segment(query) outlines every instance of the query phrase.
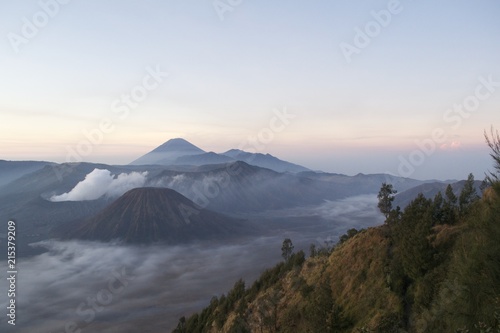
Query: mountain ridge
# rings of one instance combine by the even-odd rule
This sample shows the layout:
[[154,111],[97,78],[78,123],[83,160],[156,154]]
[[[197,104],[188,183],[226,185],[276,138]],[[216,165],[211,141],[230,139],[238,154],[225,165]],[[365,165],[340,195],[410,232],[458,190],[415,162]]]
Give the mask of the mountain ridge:
[[239,149],[231,149],[223,153],[207,152],[184,139],[180,138],[171,139],[144,155],[131,162],[130,165],[163,165],[167,166],[178,165],[188,165],[199,166],[207,164],[212,164],[223,163],[233,161],[242,161],[253,165],[270,169],[279,172],[289,172],[294,173],[310,171],[308,168],[286,161],[280,159],[270,154],[254,153],[246,152]]

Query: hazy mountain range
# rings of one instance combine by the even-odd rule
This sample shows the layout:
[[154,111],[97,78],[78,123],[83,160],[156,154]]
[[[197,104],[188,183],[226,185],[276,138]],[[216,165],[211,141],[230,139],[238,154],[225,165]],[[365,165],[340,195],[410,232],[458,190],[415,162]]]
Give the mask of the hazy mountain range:
[[[80,329],[86,327],[85,317],[75,317],[75,310],[91,295],[96,295],[116,269],[126,269],[136,276],[135,282],[116,298],[116,307],[112,304],[90,324],[89,331],[127,332],[130,327],[152,332],[172,329],[179,317],[200,310],[213,296],[225,291],[240,277],[252,282],[265,268],[279,261],[279,250],[284,237],[292,238],[297,249],[306,249],[312,243],[319,247],[336,242],[348,229],[369,227],[381,224],[384,218],[377,208],[377,195],[382,183],[391,183],[398,192],[395,203],[403,208],[419,193],[432,197],[451,183],[457,194],[463,186],[463,182],[430,180],[425,181],[382,174],[359,174],[352,176],[314,171],[266,154],[249,153],[234,149],[221,154],[206,152],[182,139],[173,139],[128,165],[111,165],[92,163],[58,163],[30,161],[20,162],[0,161],[0,221],[16,220],[16,251],[24,277],[23,294],[19,298],[20,317],[25,329],[19,332],[59,332],[69,320],[79,320]],[[6,260],[6,242],[0,230],[0,260]],[[129,319],[129,313],[136,313],[135,318]]]
[[226,152],[219,154],[212,152],[207,152],[201,149],[181,138],[177,138],[170,140],[143,156],[132,162],[131,165],[194,165],[198,166],[210,164],[218,164],[236,161],[242,161],[252,165],[270,169],[279,172],[296,172],[307,171],[310,170],[302,166],[281,160],[269,154],[253,153],[246,152],[238,149],[232,149]]
[[25,174],[33,172],[38,170],[42,168],[47,165],[53,165],[54,163],[47,162],[29,161],[10,161],[0,160],[0,187],[9,183],[19,178]]
[[[58,164],[46,162],[20,162],[0,161],[1,181],[6,184],[0,187],[0,220],[15,219],[19,221],[19,241],[21,254],[30,252],[29,243],[53,237],[58,234],[53,230],[68,230],[68,235],[76,235],[69,232],[79,226],[82,238],[105,240],[115,237],[130,241],[135,239],[147,241],[162,240],[171,241],[175,238],[182,240],[216,237],[216,232],[194,232],[192,227],[196,226],[202,230],[205,222],[207,228],[216,230],[215,225],[211,225],[215,216],[204,218],[205,214],[200,214],[201,219],[186,229],[173,230],[174,221],[180,218],[171,214],[172,208],[183,201],[173,199],[183,197],[191,203],[185,205],[220,214],[228,214],[245,219],[249,216],[265,216],[267,211],[306,207],[311,208],[328,202],[366,194],[376,195],[382,183],[391,183],[399,192],[397,203],[404,206],[414,197],[415,191],[422,191],[430,196],[443,189],[447,184],[433,180],[424,181],[381,174],[351,176],[311,171],[306,168],[279,159],[268,154],[256,154],[234,149],[222,154],[208,153],[182,139],[173,139],[134,161],[131,165],[119,166],[89,163],[72,163]],[[172,223],[161,224],[162,228],[172,227],[172,232],[155,235],[145,234],[132,237],[129,230],[138,230],[137,223],[142,220],[149,224],[161,207],[160,202],[144,201],[144,197],[151,197],[150,193],[158,193],[164,204],[173,201],[162,220],[168,220]],[[132,189],[145,187],[169,189],[179,193],[146,191],[143,195],[124,194]],[[111,220],[126,233],[121,233],[116,230],[101,234],[97,231],[99,225],[108,226]],[[459,192],[460,182],[454,186]],[[130,207],[143,207],[131,211]],[[87,221],[87,226],[83,227],[82,221]],[[425,191],[428,186],[433,191]]]

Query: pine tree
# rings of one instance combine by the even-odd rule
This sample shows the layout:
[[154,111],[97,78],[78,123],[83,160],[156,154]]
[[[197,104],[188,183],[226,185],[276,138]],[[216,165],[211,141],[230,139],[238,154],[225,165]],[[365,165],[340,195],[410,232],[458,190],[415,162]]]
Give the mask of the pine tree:
[[458,218],[457,205],[458,199],[454,193],[451,185],[448,185],[446,189],[445,195],[445,199],[443,203],[442,212],[442,223],[452,225],[456,223]]
[[413,280],[415,280],[421,277],[434,266],[434,251],[429,241],[429,238],[433,224],[432,211],[433,213],[432,200],[427,199],[420,193],[417,198],[408,205],[401,216],[401,222],[395,226],[395,241],[398,247],[402,266],[406,275]]
[[487,179],[489,182],[491,184],[500,180],[500,137],[499,132],[494,130],[493,125],[491,128],[491,139],[485,130],[484,135],[487,143],[491,150],[490,155],[494,161],[494,166],[495,172],[491,172],[487,175]]
[[467,181],[465,183],[461,193],[459,197],[459,206],[460,214],[463,215],[466,213],[473,202],[479,199],[479,197],[476,191],[473,174],[471,173],[468,177]]
[[448,203],[452,206],[456,206],[458,198],[457,200],[457,198],[453,191],[451,184],[448,184],[447,189],[446,187],[445,195]]
[[444,207],[444,203],[445,203],[441,192],[438,192],[434,198],[432,206],[432,216],[435,223],[439,224],[446,223],[445,218]]

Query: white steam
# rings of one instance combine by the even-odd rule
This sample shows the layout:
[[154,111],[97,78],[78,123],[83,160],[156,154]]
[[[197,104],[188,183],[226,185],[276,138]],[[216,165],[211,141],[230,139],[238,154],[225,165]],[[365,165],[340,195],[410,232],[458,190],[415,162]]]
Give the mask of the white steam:
[[160,187],[175,188],[182,187],[184,184],[186,180],[186,176],[183,174],[177,174],[179,175],[171,176],[167,176],[163,177],[150,185],[154,187]]
[[69,201],[74,201],[95,200],[105,195],[112,198],[117,197],[134,188],[144,186],[148,172],[133,172],[128,174],[124,173],[114,176],[109,170],[96,168],[90,173],[69,192],[53,196],[49,199],[54,202]]

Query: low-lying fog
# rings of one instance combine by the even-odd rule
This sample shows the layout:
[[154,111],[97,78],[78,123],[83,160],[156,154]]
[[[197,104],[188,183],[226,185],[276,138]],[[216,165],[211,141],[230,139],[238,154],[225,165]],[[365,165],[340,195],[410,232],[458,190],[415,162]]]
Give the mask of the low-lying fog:
[[[17,324],[15,328],[7,324],[8,316],[2,315],[0,322],[3,332],[110,332],[170,332],[177,324],[178,318],[199,310],[207,305],[212,297],[228,292],[238,278],[243,278],[249,287],[262,271],[281,260],[280,248],[284,237],[290,237],[294,243],[296,251],[302,249],[307,253],[310,242],[320,246],[326,241],[337,241],[339,236],[352,227],[360,228],[381,224],[382,218],[376,207],[376,195],[356,197],[325,203],[317,207],[272,212],[262,217],[262,223],[269,227],[269,234],[237,244],[202,244],[179,246],[135,246],[74,241],[69,242],[47,241],[35,244],[46,248],[48,252],[30,258],[18,258],[17,305]],[[4,277],[0,282],[0,291],[4,295],[8,289],[7,281]],[[2,296],[0,307],[6,311],[6,298]],[[6,268],[6,262],[2,261],[1,266]]]

